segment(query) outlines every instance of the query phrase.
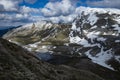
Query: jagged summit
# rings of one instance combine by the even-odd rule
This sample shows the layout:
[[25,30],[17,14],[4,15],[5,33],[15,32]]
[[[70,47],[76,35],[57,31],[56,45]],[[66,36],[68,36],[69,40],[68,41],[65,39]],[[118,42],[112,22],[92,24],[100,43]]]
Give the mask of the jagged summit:
[[113,61],[116,60],[117,60],[119,65],[120,60],[120,55],[118,53],[120,49],[120,17],[119,12],[120,10],[116,9],[108,9],[86,8],[84,10],[84,8],[79,12],[81,13],[75,20],[72,25],[70,36],[70,43],[75,43],[80,45],[83,47],[78,51],[82,52],[83,48],[84,49],[88,50],[84,52],[88,57],[92,59],[92,61],[110,69],[113,69],[111,63],[108,61],[112,59]]
[[80,6],[80,8],[79,6],[76,10],[76,13],[80,13],[84,11],[85,13],[86,11],[86,15],[88,13],[89,15],[90,12],[97,13],[98,11],[99,14],[103,13],[116,14],[120,14],[120,10],[115,8],[93,8]]

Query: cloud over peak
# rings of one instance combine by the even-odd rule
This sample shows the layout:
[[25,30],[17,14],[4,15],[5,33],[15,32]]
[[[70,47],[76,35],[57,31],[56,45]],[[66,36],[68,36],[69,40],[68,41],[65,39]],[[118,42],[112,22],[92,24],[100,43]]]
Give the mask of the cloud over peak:
[[94,1],[87,0],[86,3],[88,6],[97,7],[104,7],[107,8],[105,7],[110,8],[120,8],[120,0],[92,0]]
[[43,15],[48,17],[55,16],[61,16],[61,15],[65,16],[71,14],[73,12],[74,12],[75,7],[74,6],[71,2],[70,0],[63,0],[60,2],[51,2],[47,3],[43,9],[40,11],[44,14]]
[[12,0],[0,0],[0,6],[2,7],[2,11],[16,11],[18,6],[17,7],[18,1]]
[[33,4],[38,1],[36,0],[23,0],[27,3]]

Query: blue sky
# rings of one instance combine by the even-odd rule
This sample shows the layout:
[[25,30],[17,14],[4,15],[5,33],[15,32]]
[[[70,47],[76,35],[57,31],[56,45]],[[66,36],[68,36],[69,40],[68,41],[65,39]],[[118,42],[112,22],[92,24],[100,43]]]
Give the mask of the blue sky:
[[[54,3],[54,2],[59,2],[63,0],[37,0],[35,3],[31,4],[30,3],[23,1],[22,3],[20,3],[20,6],[22,6],[25,5],[33,8],[43,8],[48,2],[53,2]],[[87,0],[73,0],[73,1],[76,1],[77,2],[77,6],[90,6],[86,4],[86,2]],[[101,1],[101,0],[90,0],[91,2],[94,2],[94,1]],[[72,1],[72,0],[71,0]]]
[[120,0],[0,0],[0,27],[12,26],[16,26],[23,25],[28,23],[35,22],[42,20],[50,20],[54,22],[64,21],[68,22],[72,20],[72,19],[75,15],[74,13],[76,9],[80,7],[81,6],[87,7],[108,8],[116,8],[120,9]]
[[33,8],[41,8],[45,6],[45,4],[46,4],[50,1],[48,0],[38,0],[33,3],[32,4],[28,2],[22,1],[24,2],[20,3],[20,7],[21,6],[25,5]]

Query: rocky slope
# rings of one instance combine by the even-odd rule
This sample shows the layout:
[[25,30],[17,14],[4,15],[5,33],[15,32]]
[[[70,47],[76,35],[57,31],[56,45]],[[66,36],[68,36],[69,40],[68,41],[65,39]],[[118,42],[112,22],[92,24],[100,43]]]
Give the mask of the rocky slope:
[[70,31],[70,25],[62,24],[58,25],[60,24],[54,24],[50,22],[42,21],[40,22],[39,22],[31,24],[26,25],[8,32],[9,33],[5,34],[3,38],[7,39],[12,42],[16,43],[25,47],[31,51],[35,51],[37,52],[42,51],[40,50],[46,47],[48,48],[52,46],[50,45],[61,45],[67,43],[69,43],[69,36],[68,38]]
[[78,70],[64,65],[58,66],[52,65],[48,63],[44,62],[40,60],[31,53],[29,52],[17,45],[9,42],[6,40],[0,38],[0,80],[105,80],[96,75],[90,72],[83,70]]
[[[70,34],[70,43],[75,43],[80,45],[82,47],[78,48],[78,49],[80,53],[85,53],[93,62],[101,65],[108,68],[114,70],[118,70],[119,72],[120,57],[120,53],[119,55],[120,49],[120,15],[119,13],[115,13],[110,10],[106,10],[100,9],[101,10],[93,9],[87,9],[87,11],[82,11],[80,15],[76,18],[72,25],[71,31]],[[116,67],[114,63],[116,63],[118,64],[117,67]],[[86,49],[85,50],[85,51],[82,50]]]
[[120,49],[120,10],[114,9],[105,9],[87,8],[80,8],[76,11],[78,11],[78,16],[74,20],[72,24],[54,24],[50,22],[47,22],[45,21],[32,24],[26,25],[22,27],[9,32],[2,37],[10,41],[18,44],[26,48],[30,51],[37,52],[50,52],[54,54],[59,54],[77,56],[86,56],[92,60],[92,62],[96,63],[109,69],[119,72],[120,70],[120,53],[119,55]]

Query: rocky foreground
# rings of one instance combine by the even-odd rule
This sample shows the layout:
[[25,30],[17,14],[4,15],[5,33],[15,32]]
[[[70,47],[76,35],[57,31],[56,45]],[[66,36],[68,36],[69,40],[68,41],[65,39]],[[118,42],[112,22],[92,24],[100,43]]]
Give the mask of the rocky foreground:
[[29,52],[17,45],[9,42],[7,40],[1,39],[0,40],[0,80],[104,80],[104,79],[90,72],[83,70],[78,70],[74,68],[73,68],[63,65],[58,66],[52,65],[48,63],[42,61],[37,58],[31,53]]

